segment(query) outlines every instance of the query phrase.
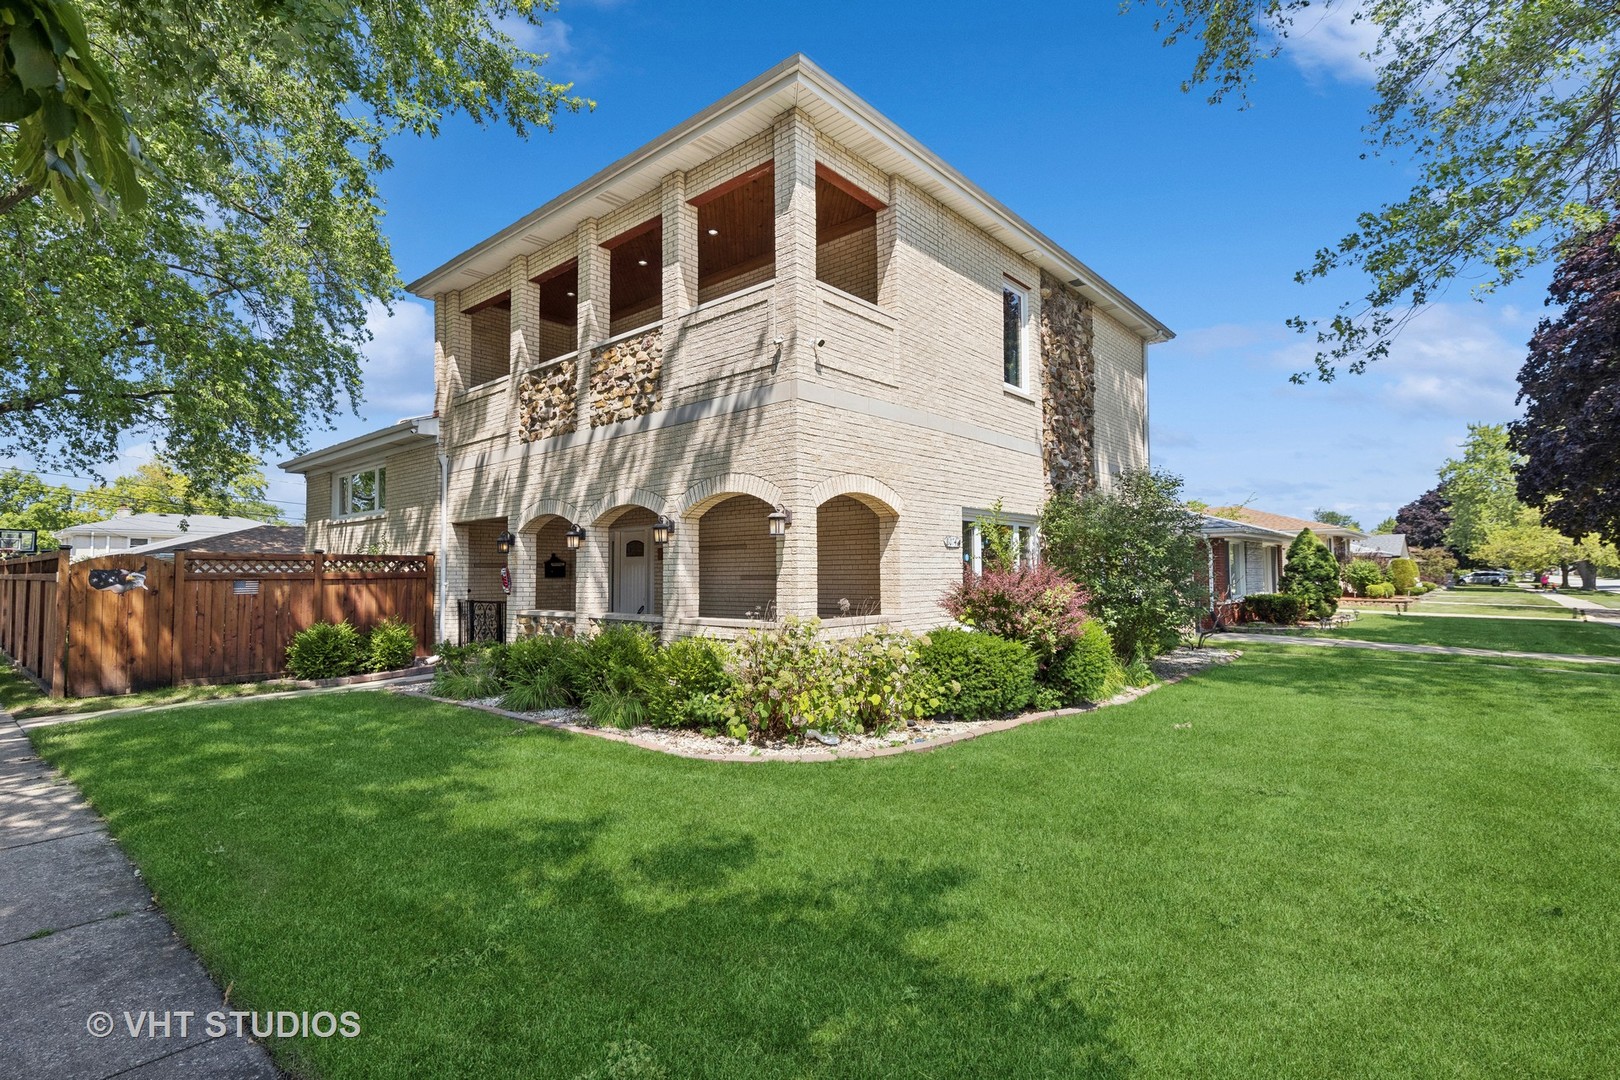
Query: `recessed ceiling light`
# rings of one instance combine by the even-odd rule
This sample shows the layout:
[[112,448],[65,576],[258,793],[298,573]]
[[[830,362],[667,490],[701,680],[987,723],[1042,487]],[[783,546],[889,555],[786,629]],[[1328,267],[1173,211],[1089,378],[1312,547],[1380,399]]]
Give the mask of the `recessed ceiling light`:
[[642,260],[638,260],[638,265],[644,267],[648,265],[648,261],[644,259]]
[[709,236],[719,236],[719,230],[715,228],[711,228],[706,231]]
[[575,297],[576,293],[573,291],[566,292],[566,296],[571,297]]

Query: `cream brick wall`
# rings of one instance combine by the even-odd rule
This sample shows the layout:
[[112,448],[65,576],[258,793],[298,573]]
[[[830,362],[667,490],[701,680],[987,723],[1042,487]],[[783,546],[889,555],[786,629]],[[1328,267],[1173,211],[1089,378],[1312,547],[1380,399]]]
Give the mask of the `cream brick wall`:
[[[666,515],[676,525],[655,581],[666,633],[696,630],[699,619],[734,619],[771,602],[784,614],[835,614],[840,597],[862,611],[872,596],[887,620],[920,627],[944,621],[937,599],[961,574],[961,520],[1000,498],[1009,514],[1034,515],[1045,499],[1038,345],[1039,270],[923,191],[881,172],[815,132],[801,113],[790,113],[766,133],[713,158],[470,288],[436,298],[436,367],[444,449],[452,458],[447,517],[457,524],[444,557],[450,597],[489,592],[493,537],[503,526],[517,534],[510,610],[576,610],[581,627],[610,606],[611,525]],[[568,342],[529,311],[533,277],[574,257],[580,260],[578,344],[589,349],[624,324],[607,325],[608,259],[599,242],[660,213],[664,214],[663,371],[657,411],[528,443],[517,439],[513,387],[521,373]],[[773,158],[777,161],[776,275],[735,281],[733,296],[696,288],[696,220],[685,200]],[[1096,314],[1096,453],[1102,473],[1146,463],[1144,349],[1140,337],[1100,311]],[[431,451],[390,467],[390,510],[381,523],[330,524],[328,478],[309,477],[311,537],[339,534],[401,550],[431,550],[436,464]],[[887,203],[873,228],[818,247],[814,241],[814,160],[820,160]],[[474,349],[474,327],[462,311],[505,289],[513,290],[512,376],[470,390],[456,358]],[[1028,394],[1002,386],[1001,288],[1008,277],[1029,288]],[[780,543],[767,537],[765,516],[778,501],[793,512],[794,522]],[[568,579],[543,580],[539,564],[554,551],[570,565]],[[561,531],[576,520],[588,531],[580,551],[568,552]],[[396,490],[416,492],[395,513]]]
[[[335,553],[356,553],[417,554],[438,551],[438,466],[435,447],[429,442],[419,447],[386,456],[380,462],[373,460],[356,461],[340,470],[311,473],[306,479],[306,542],[309,548]],[[351,520],[333,519],[332,495],[335,474],[370,467],[379,463],[386,468],[386,506],[382,514]]]
[[777,561],[776,542],[769,536],[766,516],[771,510],[770,504],[750,495],[739,495],[726,499],[704,514],[699,523],[699,616],[705,618],[746,618],[753,612],[768,612],[776,604]]
[[1147,467],[1148,463],[1146,381],[1146,352],[1143,340],[1103,311],[1094,314],[1094,354],[1096,358],[1096,431],[1094,441],[1099,484],[1107,490],[1121,472]]
[[[882,531],[877,513],[851,496],[843,495],[827,501],[817,508],[817,572],[818,614],[824,617],[855,616],[881,613],[881,595]],[[847,612],[840,601],[848,601]]]
[[469,386],[475,386],[508,374],[513,319],[511,310],[498,307],[489,307],[469,315],[471,342],[471,353],[466,371],[466,381]]

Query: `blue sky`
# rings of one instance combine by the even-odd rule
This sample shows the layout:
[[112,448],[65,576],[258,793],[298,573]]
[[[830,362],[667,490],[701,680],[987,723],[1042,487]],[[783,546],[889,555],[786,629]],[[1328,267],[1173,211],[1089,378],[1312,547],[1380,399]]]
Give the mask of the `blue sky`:
[[[1113,0],[1023,5],[999,20],[981,4],[805,4],[565,0],[541,30],[522,29],[530,46],[551,52],[547,73],[599,103],[593,113],[562,116],[555,132],[518,140],[505,129],[452,120],[436,141],[399,141],[393,170],[381,179],[387,230],[404,280],[427,271],[702,108],[796,50],[805,53],[1000,200],[1058,241],[1176,330],[1179,338],[1149,351],[1153,464],[1185,476],[1188,496],[1305,516],[1318,505],[1349,511],[1369,527],[1427,489],[1471,421],[1499,422],[1515,416],[1514,381],[1548,276],[1546,270],[1483,304],[1458,288],[1408,328],[1388,360],[1330,385],[1292,386],[1286,376],[1309,365],[1310,347],[1283,325],[1289,315],[1330,316],[1337,301],[1362,291],[1354,276],[1302,288],[1291,277],[1316,249],[1346,232],[1356,213],[1401,195],[1411,178],[1403,163],[1361,158],[1372,69],[1356,55],[1370,42],[1343,16],[1308,23],[1280,58],[1263,65],[1246,110],[1179,90],[1194,55],[1189,47],[1162,48],[1146,8],[1120,15]],[[406,299],[390,318],[375,314],[362,413],[310,438],[320,446],[431,408],[431,315],[425,305]],[[272,497],[301,505],[302,483],[271,467]]]

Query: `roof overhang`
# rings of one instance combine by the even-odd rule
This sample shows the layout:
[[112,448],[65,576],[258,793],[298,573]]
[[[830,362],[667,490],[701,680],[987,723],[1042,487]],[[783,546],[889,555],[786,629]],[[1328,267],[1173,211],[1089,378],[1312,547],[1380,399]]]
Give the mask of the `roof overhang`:
[[439,429],[438,417],[430,416],[403,420],[387,428],[365,434],[294,458],[282,463],[279,467],[287,472],[305,474],[348,462],[361,460],[404,449],[418,443],[436,441]]
[[1201,531],[1207,539],[1229,539],[1250,540],[1258,542],[1284,544],[1291,542],[1293,538],[1290,534],[1235,520],[1208,514],[1199,514],[1202,519]]
[[512,260],[570,235],[584,220],[604,215],[658,187],[665,174],[699,165],[742,141],[767,130],[783,112],[798,106],[820,130],[885,172],[902,176],[1019,254],[1068,283],[1080,286],[1099,306],[1149,342],[1169,341],[1175,333],[1077,258],[1001,204],[804,56],[796,54],[652,141],[408,285],[408,292],[428,300],[441,293],[467,289],[492,274],[504,273]]

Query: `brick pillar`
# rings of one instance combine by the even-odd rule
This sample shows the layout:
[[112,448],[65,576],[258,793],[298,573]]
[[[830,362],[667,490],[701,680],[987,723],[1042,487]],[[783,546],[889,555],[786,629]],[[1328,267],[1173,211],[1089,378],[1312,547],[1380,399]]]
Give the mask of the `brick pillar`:
[[[698,293],[697,210],[687,200],[685,172],[673,172],[664,178],[661,189],[663,283],[662,288],[662,304],[666,325],[696,306]],[[668,361],[668,343],[670,335],[666,335],[666,368]]]
[[576,554],[576,634],[585,635],[591,632],[590,616],[599,616],[609,611],[611,606],[610,580],[611,562],[611,537],[607,526],[598,527],[588,521],[584,525],[587,534]]
[[815,133],[806,114],[795,108],[778,119],[775,126],[775,323],[776,333],[785,339],[778,367],[779,376],[795,378],[813,374],[816,360],[812,343],[815,339],[816,258]]
[[877,303],[887,309],[894,310],[899,298],[899,283],[898,214],[897,201],[901,196],[901,181],[890,175],[886,207],[876,213],[876,249],[878,282]]
[[582,222],[578,230],[578,286],[579,384],[576,406],[577,424],[580,430],[588,430],[590,422],[590,384],[591,350],[609,336],[610,318],[610,253],[598,243],[597,222],[594,218]]
[[507,557],[512,589],[507,599],[507,637],[509,641],[518,638],[517,612],[536,607],[536,591],[539,556],[535,529],[520,529],[524,524],[515,513],[509,519],[507,528],[515,537],[513,548]]
[[450,415],[450,403],[458,393],[466,387],[463,365],[470,353],[471,339],[470,319],[462,312],[462,293],[457,291],[439,295],[435,300],[435,407],[442,418]]
[[698,544],[698,520],[671,516],[675,531],[665,549],[663,564],[663,591],[662,610],[665,622],[664,639],[669,640],[680,622],[697,618],[699,609]]

